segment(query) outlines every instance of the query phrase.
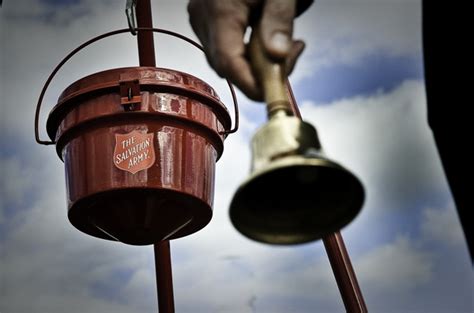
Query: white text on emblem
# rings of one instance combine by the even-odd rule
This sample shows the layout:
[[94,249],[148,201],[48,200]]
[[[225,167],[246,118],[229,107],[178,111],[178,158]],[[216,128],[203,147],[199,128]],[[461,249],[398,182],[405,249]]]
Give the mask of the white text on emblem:
[[141,133],[138,131],[133,131],[127,134],[115,134],[116,142],[114,152],[114,163],[117,168],[127,171],[133,174],[150,167],[155,163],[155,153],[153,145],[153,141],[154,133]]

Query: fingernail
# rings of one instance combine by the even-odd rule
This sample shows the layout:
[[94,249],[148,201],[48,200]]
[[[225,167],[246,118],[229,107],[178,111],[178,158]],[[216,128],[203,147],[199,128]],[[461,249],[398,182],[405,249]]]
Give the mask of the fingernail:
[[290,40],[289,36],[285,33],[281,32],[277,32],[272,35],[271,42],[273,49],[277,50],[279,52],[284,54],[288,52],[290,48]]

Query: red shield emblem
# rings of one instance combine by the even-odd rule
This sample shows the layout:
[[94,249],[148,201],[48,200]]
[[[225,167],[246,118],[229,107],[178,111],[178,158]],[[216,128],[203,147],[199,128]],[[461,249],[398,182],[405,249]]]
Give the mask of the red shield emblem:
[[133,174],[137,173],[137,172],[151,167],[155,161],[155,154],[153,138],[154,138],[154,133],[141,133],[135,130],[126,134],[115,134],[116,140],[113,159],[115,166],[121,170],[127,171]]

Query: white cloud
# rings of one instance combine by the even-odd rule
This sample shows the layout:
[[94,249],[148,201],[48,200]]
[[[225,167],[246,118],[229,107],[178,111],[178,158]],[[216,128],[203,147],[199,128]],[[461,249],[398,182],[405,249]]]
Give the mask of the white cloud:
[[428,208],[423,211],[423,215],[421,223],[421,231],[426,241],[430,242],[443,243],[449,246],[457,246],[465,244],[465,239],[458,216],[453,203],[451,202],[445,209],[433,208]]
[[388,292],[397,292],[410,293],[420,285],[429,283],[433,275],[433,261],[432,256],[428,251],[421,249],[419,245],[415,244],[412,239],[406,236],[402,236],[397,238],[392,242],[379,246],[360,258],[355,260],[355,265],[362,285],[366,286],[373,292],[377,290]]
[[370,0],[352,1],[341,1],[321,0],[314,3],[295,23],[295,37],[306,41],[307,46],[292,76],[292,81],[297,82],[306,77],[317,74],[318,70],[324,67],[345,64],[354,64],[364,57],[379,53],[383,53],[389,56],[418,56],[421,52],[421,1],[417,0],[409,1],[401,0],[379,1]]
[[[64,194],[59,193],[51,200],[43,199],[26,212],[22,222],[8,234],[6,240],[2,240],[2,288],[0,309],[5,312],[36,312],[40,313],[63,312],[124,312],[135,311],[134,307],[148,306],[148,309],[155,307],[154,280],[153,267],[148,260],[152,257],[150,248],[139,248],[121,245],[90,238],[80,233],[69,224],[64,214],[60,214],[59,210],[65,210]],[[133,276],[129,282],[114,278],[122,270],[133,271]],[[137,284],[137,276],[143,277],[143,271],[148,272],[149,279]],[[97,283],[104,289],[100,292],[92,287]],[[107,293],[113,298],[107,298]],[[144,293],[147,288],[149,293]]]
[[[24,163],[17,158],[11,157],[1,158],[2,170],[2,176],[8,178],[0,180],[0,190],[2,193],[2,200],[4,201],[8,199],[10,205],[14,205],[20,208],[27,201],[26,198],[31,195],[27,191],[34,187],[36,177],[42,169],[34,167],[26,167]],[[0,205],[0,210],[6,209],[6,207],[2,208]]]
[[[139,272],[147,267],[152,275],[153,267],[149,261],[152,257],[150,249],[125,246],[91,238],[77,231],[68,221],[66,215],[65,187],[62,165],[53,150],[47,154],[38,149],[38,153],[27,156],[21,161],[14,162],[9,159],[0,159],[0,164],[9,164],[16,173],[9,176],[7,180],[20,189],[10,191],[8,184],[2,187],[2,199],[7,207],[1,208],[9,211],[9,215],[5,214],[1,230],[7,230],[0,236],[1,252],[1,276],[0,311],[18,313],[34,312],[42,313],[61,312],[126,312],[135,311],[134,307],[148,303],[148,307],[154,307],[155,295],[144,297],[143,291],[137,288],[135,293],[131,292],[125,297],[120,290],[129,288],[126,281],[116,285],[107,281],[118,272],[128,269]],[[96,282],[101,282],[111,294],[124,299],[131,297],[129,304],[124,304],[94,293],[92,287]],[[133,277],[128,284],[136,284]],[[148,288],[153,291],[154,282]]]
[[[64,57],[81,43],[92,37],[101,33],[119,28],[123,28],[126,24],[123,11],[124,3],[112,2],[118,4],[111,7],[110,2],[81,1],[78,6],[89,13],[77,16],[74,9],[56,8],[50,7],[46,9],[39,1],[22,1],[15,5],[5,5],[2,9],[2,36],[10,43],[2,48],[3,55],[1,79],[4,90],[9,90],[3,95],[2,115],[9,117],[3,119],[1,127],[2,133],[25,138],[32,138],[34,109],[41,90],[48,76],[54,68]],[[134,41],[125,35],[115,38],[107,39],[88,48],[68,62],[60,71],[53,81],[44,99],[41,125],[42,129],[48,112],[56,102],[61,91],[76,79],[99,70],[134,64],[129,60],[135,60]],[[70,21],[66,24],[50,23],[40,17],[51,11],[60,19]],[[131,49],[118,49],[129,45]]]
[[407,81],[387,93],[379,92],[369,96],[357,96],[327,104],[315,104],[310,101],[303,101],[301,108],[303,117],[312,123],[318,130],[320,139],[327,155],[345,166],[359,176],[367,189],[366,207],[379,210],[401,210],[411,207],[419,199],[429,200],[434,194],[450,196],[431,132],[427,124],[426,115],[426,102],[423,81]]

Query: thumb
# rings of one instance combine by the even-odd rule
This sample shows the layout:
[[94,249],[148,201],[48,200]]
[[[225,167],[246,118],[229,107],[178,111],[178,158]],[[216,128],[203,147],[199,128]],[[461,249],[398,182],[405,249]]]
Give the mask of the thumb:
[[293,21],[295,16],[296,0],[267,0],[264,5],[260,23],[260,35],[265,51],[270,58],[277,60],[284,60],[289,54],[292,48],[293,44],[292,36],[293,32]]

